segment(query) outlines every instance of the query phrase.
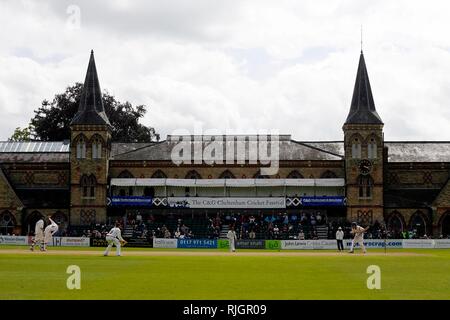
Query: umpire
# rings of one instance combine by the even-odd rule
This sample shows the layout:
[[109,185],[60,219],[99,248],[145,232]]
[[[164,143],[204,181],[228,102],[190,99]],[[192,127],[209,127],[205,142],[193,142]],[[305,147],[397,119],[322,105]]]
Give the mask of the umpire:
[[343,251],[344,250],[343,241],[344,236],[344,232],[343,232],[341,227],[339,227],[337,232],[336,233],[336,237],[338,249],[339,251]]

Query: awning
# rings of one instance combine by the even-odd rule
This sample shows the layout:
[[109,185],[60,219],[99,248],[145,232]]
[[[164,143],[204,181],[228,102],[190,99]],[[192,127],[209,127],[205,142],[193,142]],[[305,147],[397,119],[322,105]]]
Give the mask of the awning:
[[191,187],[272,187],[341,187],[345,186],[345,181],[343,178],[329,179],[167,179],[145,178],[115,178],[111,179],[111,186],[148,186]]

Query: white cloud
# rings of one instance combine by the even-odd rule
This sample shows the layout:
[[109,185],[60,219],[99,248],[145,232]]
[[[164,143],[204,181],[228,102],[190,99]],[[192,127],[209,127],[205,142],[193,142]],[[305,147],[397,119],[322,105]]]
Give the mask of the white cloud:
[[[450,38],[446,37],[448,5],[446,1],[374,1],[276,1],[263,0],[233,1],[114,1],[84,1],[3,1],[0,5],[0,19],[3,25],[0,31],[0,109],[3,115],[0,121],[0,139],[7,139],[16,126],[25,126],[43,99],[50,99],[69,85],[84,79],[90,48],[94,49],[102,88],[131,103],[148,105],[149,110],[143,123],[153,126],[164,136],[179,128],[194,130],[196,123],[206,129],[216,128],[223,132],[230,129],[246,133],[275,129],[301,140],[341,140],[343,123],[348,113],[358,61],[360,24],[364,25],[364,49],[377,110],[384,121],[386,140],[450,140]],[[80,30],[67,29],[67,7],[72,4],[80,6]]]

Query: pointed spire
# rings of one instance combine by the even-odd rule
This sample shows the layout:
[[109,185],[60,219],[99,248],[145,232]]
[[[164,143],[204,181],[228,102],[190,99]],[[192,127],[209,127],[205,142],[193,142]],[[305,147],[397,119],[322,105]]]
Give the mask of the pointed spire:
[[367,71],[364,56],[362,50],[361,51],[354,91],[349,114],[345,123],[348,124],[383,124],[383,123],[375,108],[374,100],[372,94],[371,88]]
[[72,120],[71,125],[83,124],[104,125],[110,125],[109,120],[104,110],[102,99],[101,91],[98,78],[95,62],[93,50],[91,50],[90,58],[87,71],[78,111]]

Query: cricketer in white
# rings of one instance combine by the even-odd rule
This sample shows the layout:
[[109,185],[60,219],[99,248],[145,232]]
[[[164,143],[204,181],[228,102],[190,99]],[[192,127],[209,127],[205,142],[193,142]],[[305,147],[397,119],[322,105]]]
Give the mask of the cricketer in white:
[[352,240],[351,247],[349,252],[352,253],[354,252],[354,245],[357,243],[359,243],[363,251],[363,253],[366,253],[367,252],[363,242],[363,237],[364,233],[368,230],[369,227],[365,228],[361,227],[354,222],[353,221],[352,226],[351,234],[354,234],[354,239]]
[[36,222],[35,227],[35,234],[33,240],[32,238],[32,243],[30,249],[32,251],[34,251],[34,248],[37,243],[40,247],[40,250],[43,251],[44,249],[44,222],[43,218],[41,218]]
[[228,240],[229,238],[229,243],[230,251],[235,252],[235,243],[237,238],[236,236],[236,232],[234,231],[234,227],[233,227],[228,231],[227,236]]
[[59,228],[57,224],[49,217],[50,225],[47,226],[44,231],[44,246],[43,251],[44,251],[48,250],[46,248],[47,246],[52,240],[53,235],[57,232]]
[[119,227],[119,224],[116,223],[115,227],[112,228],[106,236],[106,240],[108,243],[108,245],[104,253],[104,256],[108,256],[109,252],[113,245],[113,243],[116,247],[116,256],[120,256],[121,254],[121,242],[122,242],[126,241],[122,238],[121,233],[121,231]]

